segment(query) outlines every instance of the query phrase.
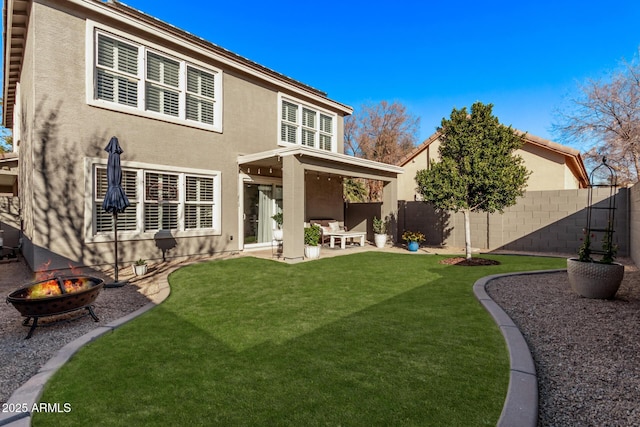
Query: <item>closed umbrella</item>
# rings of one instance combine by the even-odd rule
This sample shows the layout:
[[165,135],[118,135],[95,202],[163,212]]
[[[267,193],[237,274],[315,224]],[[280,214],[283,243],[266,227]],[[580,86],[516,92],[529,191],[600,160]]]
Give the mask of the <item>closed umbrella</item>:
[[119,282],[118,277],[118,250],[117,227],[117,219],[118,213],[124,212],[125,208],[131,206],[121,184],[122,180],[122,171],[120,161],[120,155],[124,152],[119,144],[118,140],[114,135],[104,149],[109,153],[107,167],[107,176],[108,186],[103,203],[103,208],[105,211],[113,214],[114,243],[115,245],[115,273],[114,282],[105,285],[105,287],[119,287],[125,285],[127,282]]

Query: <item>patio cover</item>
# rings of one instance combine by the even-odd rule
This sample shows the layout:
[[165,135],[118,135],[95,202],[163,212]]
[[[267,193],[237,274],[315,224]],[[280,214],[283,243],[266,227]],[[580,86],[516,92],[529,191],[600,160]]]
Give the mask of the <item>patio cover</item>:
[[[397,175],[404,172],[402,167],[359,158],[343,154],[317,150],[301,146],[284,147],[262,152],[238,156],[238,163],[240,168],[273,168],[282,169],[283,205],[284,258],[290,260],[302,259],[304,251],[305,189],[305,172],[310,171],[326,174],[378,180],[384,183],[383,192],[382,217],[397,213]],[[395,229],[390,232],[395,236]]]

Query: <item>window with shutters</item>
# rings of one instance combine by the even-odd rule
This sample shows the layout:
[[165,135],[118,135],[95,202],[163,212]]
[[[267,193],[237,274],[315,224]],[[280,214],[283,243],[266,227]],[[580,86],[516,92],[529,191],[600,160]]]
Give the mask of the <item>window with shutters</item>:
[[127,39],[96,29],[95,34],[95,61],[93,61],[93,92],[88,102],[92,104],[141,115],[221,132],[222,128],[221,95],[221,85],[222,75],[220,71],[199,65],[177,54],[152,49],[141,42]]
[[179,76],[180,64],[176,61],[161,56],[147,51],[146,72],[146,109],[148,110],[175,116],[179,116],[179,99],[180,95],[179,84]]
[[215,74],[189,66],[187,66],[187,82],[186,105],[186,119],[214,125],[215,90]]
[[144,231],[173,230],[178,230],[178,218],[179,196],[178,175],[152,172],[146,172],[144,180],[145,195],[144,206]]
[[[128,231],[130,236],[148,234],[153,235],[159,231],[169,231],[191,235],[188,233],[207,231],[211,234],[218,234],[221,226],[220,187],[219,174],[200,174],[187,172],[155,170],[151,168],[135,168],[123,167],[122,185],[131,205],[118,215],[118,229],[126,240]],[[104,211],[102,205],[107,189],[107,180],[106,165],[101,163],[93,166],[93,236],[113,232],[113,215]]]
[[[118,214],[117,227],[118,231],[137,231],[137,221],[136,217],[137,207],[137,173],[135,170],[123,169],[122,180],[122,187],[131,205],[123,212]],[[106,166],[102,165],[96,167],[95,172],[94,204],[95,218],[95,233],[109,232],[113,231],[113,214],[107,212],[102,208],[102,204],[107,191],[107,171]]]
[[325,112],[315,107],[306,105],[300,102],[284,98],[280,100],[280,142],[287,144],[297,144],[328,151],[336,151],[335,136],[335,130],[336,120],[335,115]]
[[213,227],[214,187],[214,181],[211,177],[189,176],[185,176],[185,229],[209,228]]
[[282,116],[281,131],[281,141],[289,143],[296,143],[296,137],[298,126],[298,106],[292,103],[286,101],[282,101],[282,108],[281,112]]
[[138,103],[138,47],[113,38],[108,37],[102,34],[98,34],[97,39],[96,72],[96,97],[105,100],[128,106],[137,107]]

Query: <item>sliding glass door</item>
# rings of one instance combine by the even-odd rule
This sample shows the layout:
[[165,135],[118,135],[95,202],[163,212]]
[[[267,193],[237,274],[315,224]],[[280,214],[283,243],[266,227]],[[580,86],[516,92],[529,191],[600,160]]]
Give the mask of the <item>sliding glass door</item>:
[[243,217],[244,225],[244,244],[257,246],[271,244],[274,229],[276,225],[272,217],[275,213],[282,212],[282,186],[273,184],[260,184],[246,183],[244,186],[244,213]]

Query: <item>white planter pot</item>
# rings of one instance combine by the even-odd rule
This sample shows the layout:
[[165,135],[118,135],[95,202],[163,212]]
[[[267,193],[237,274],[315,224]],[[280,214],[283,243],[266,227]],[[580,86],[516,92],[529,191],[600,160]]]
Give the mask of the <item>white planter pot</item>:
[[606,264],[595,262],[582,262],[576,259],[567,259],[567,265],[568,279],[572,289],[579,295],[588,298],[609,299],[614,297],[620,285],[624,275],[624,266],[618,263]]
[[313,246],[305,245],[305,257],[311,259],[316,259],[320,257],[320,250],[321,246]]
[[381,248],[385,247],[387,239],[387,235],[385,234],[375,234],[374,237],[374,241],[375,245],[377,248]]
[[283,239],[283,230],[281,229],[274,229],[273,232],[273,240],[280,241],[284,240]]
[[148,265],[144,264],[146,265],[134,265],[132,266],[135,276],[141,276],[147,273],[147,271]]

